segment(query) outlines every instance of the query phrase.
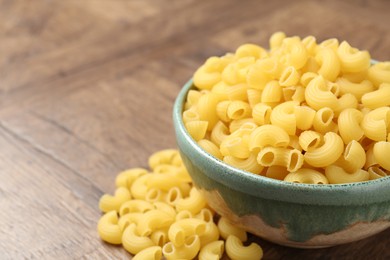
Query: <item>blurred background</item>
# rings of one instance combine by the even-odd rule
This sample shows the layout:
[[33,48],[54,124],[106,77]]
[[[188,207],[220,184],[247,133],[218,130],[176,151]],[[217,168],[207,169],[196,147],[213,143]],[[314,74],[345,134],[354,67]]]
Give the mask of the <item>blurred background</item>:
[[[0,224],[0,252],[5,252],[4,259],[55,257],[66,259],[85,258],[89,259],[130,258],[123,249],[105,245],[96,235],[96,222],[100,215],[97,205],[101,194],[114,191],[114,178],[119,171],[132,167],[147,166],[147,158],[154,151],[176,146],[171,117],[173,102],[180,88],[207,57],[234,51],[239,45],[249,42],[268,47],[268,39],[275,31],[283,31],[289,36],[315,36],[318,42],[330,38],[348,41],[352,46],[369,51],[375,60],[390,60],[390,1],[384,0],[261,1],[255,0],[236,1],[230,0],[197,1],[191,0],[0,0]],[[390,251],[386,247],[390,233],[386,231],[375,237],[342,247],[325,250],[303,250],[283,248],[261,240],[267,259],[301,259],[321,257],[339,259],[348,255],[357,258],[367,256],[390,257]]]

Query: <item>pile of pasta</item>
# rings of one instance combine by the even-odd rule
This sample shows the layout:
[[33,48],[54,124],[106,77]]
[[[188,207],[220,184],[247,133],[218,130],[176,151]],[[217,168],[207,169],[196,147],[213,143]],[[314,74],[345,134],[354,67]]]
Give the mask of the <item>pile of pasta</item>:
[[188,92],[183,115],[184,124],[189,133],[205,151],[228,164],[246,171],[272,178],[291,182],[317,184],[361,182],[388,176],[390,171],[390,62],[371,63],[370,53],[352,47],[346,41],[340,42],[336,39],[329,39],[317,44],[315,37],[309,36],[303,39],[296,37],[287,37],[282,31],[271,35],[269,51],[257,45],[251,44],[243,44],[233,53],[229,53],[221,57],[211,57],[196,71],[193,77],[195,88]]
[[203,260],[221,259],[224,252],[232,259],[261,259],[263,254],[262,248],[258,244],[252,243],[248,245],[243,244],[247,239],[247,233],[242,229],[235,226],[224,217],[217,218],[214,211],[210,209],[199,191],[192,185],[192,181],[183,163],[177,150],[170,149],[157,152],[149,158],[149,164],[151,171],[141,168],[130,169],[120,173],[116,178],[116,190],[114,195],[105,194],[101,198],[99,204],[100,209],[105,213],[98,222],[98,232],[102,240],[112,244],[122,244],[127,251],[134,255],[133,260],[160,260],[164,256],[166,260],[187,259],[193,259],[198,256],[198,259]]

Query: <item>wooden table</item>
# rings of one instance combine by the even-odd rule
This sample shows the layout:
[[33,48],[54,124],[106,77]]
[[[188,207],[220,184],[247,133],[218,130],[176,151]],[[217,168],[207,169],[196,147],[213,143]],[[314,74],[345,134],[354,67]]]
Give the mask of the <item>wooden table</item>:
[[[267,47],[269,35],[280,29],[290,35],[315,35],[319,41],[332,37],[348,40],[352,45],[369,50],[376,60],[390,60],[390,2],[385,0],[309,1],[206,1],[184,0],[179,1],[147,0],[97,0],[31,1],[0,0],[0,250],[0,259],[130,259],[130,255],[120,247],[112,246],[101,242],[96,231],[96,223],[101,214],[97,206],[100,195],[114,191],[114,176],[123,169],[140,166],[146,168],[148,156],[154,151],[175,146],[175,139],[172,125],[171,112],[174,99],[184,82],[191,77],[194,70],[209,56],[223,54],[246,42],[253,42]],[[373,237],[357,242],[327,249],[304,250],[282,247],[257,238],[264,249],[266,259],[390,259],[390,229]]]

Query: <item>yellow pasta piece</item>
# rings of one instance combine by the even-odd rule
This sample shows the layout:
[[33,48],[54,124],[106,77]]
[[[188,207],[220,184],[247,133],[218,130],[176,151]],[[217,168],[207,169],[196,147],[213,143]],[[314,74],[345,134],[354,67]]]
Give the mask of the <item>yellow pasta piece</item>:
[[387,106],[390,106],[390,83],[382,83],[376,91],[374,91],[367,93],[363,95],[361,101],[364,106],[371,109],[374,109]]
[[387,172],[378,166],[372,166],[368,168],[369,178],[370,180],[374,180],[380,178],[385,177],[389,175]]
[[[227,113],[228,108],[231,102],[232,101],[226,100],[218,103],[216,107],[216,112],[219,119],[224,122],[229,122],[230,120]],[[219,120],[218,122],[220,122]]]
[[192,213],[188,210],[182,210],[178,212],[176,216],[175,221],[178,221],[184,219],[189,219],[194,217]]
[[253,57],[256,59],[260,59],[265,57],[268,55],[266,50],[259,46],[254,44],[244,44],[240,46],[236,49],[235,56],[239,58],[246,57]]
[[119,225],[118,224],[118,219],[117,212],[114,210],[108,212],[100,218],[97,229],[98,229],[99,236],[100,236],[102,240],[112,244],[121,244],[122,242],[122,232]]
[[272,80],[272,77],[264,72],[262,67],[256,63],[256,64],[251,67],[248,71],[246,81],[249,87],[255,89],[260,90],[264,89],[265,85],[271,80]]
[[195,235],[200,236],[204,234],[206,230],[206,224],[207,223],[202,220],[194,218],[190,218],[186,219],[182,219],[175,222],[171,225],[168,231],[168,236],[173,245],[180,247],[184,245],[187,237]]
[[273,109],[270,118],[272,125],[278,126],[283,129],[285,130],[288,135],[295,135],[296,129],[296,119],[294,111],[296,106],[299,106],[299,102],[293,101],[289,101],[280,104]]
[[170,205],[166,203],[162,202],[154,202],[152,203],[155,209],[160,210],[168,214],[173,217],[177,216],[176,215],[176,210]]
[[199,236],[201,244],[201,247],[218,240],[218,239],[220,235],[219,230],[216,224],[212,221],[210,222],[206,222],[206,227],[205,232],[201,235]]
[[350,109],[346,109],[341,112],[338,118],[338,127],[340,135],[342,138],[345,144],[349,143],[353,140],[359,141],[363,136],[364,132],[360,126],[360,124],[363,118],[363,113],[356,109],[348,108]]
[[230,133],[232,133],[236,131],[243,125],[247,123],[252,123],[256,124],[253,118],[244,118],[246,119],[242,119],[234,120],[230,122],[229,129]]
[[217,83],[221,80],[221,72],[215,71],[216,72],[211,72],[207,71],[207,68],[203,65],[197,69],[193,76],[194,84],[200,89],[210,89]]
[[301,69],[306,63],[309,56],[306,47],[302,43],[299,38],[291,37],[289,38],[285,38],[282,45],[285,49],[288,54],[287,55],[288,64],[292,65],[293,67],[297,70]]
[[179,153],[177,149],[166,149],[154,153],[150,156],[148,162],[149,166],[153,171],[158,165],[165,164],[171,164],[173,160]]
[[305,47],[309,55],[315,55],[317,47],[316,38],[313,36],[308,36],[303,39],[302,38],[302,43]]
[[132,223],[124,230],[124,231],[122,235],[122,244],[125,249],[132,254],[136,255],[138,253],[147,248],[149,248],[155,246],[155,245],[152,240],[148,237],[144,236],[140,236],[136,231],[136,224]]
[[288,173],[284,179],[284,181],[297,183],[316,184],[327,184],[329,183],[327,178],[321,173],[313,169],[303,168],[300,169],[294,172]]
[[283,41],[286,37],[285,33],[281,32],[276,32],[270,37],[269,44],[271,49],[275,49],[281,46],[283,42]]
[[247,91],[248,87],[246,84],[242,83],[243,84],[239,84],[232,86],[228,86],[225,91],[226,94],[229,100],[234,101],[246,101],[248,100]]
[[390,107],[380,107],[365,114],[361,123],[361,128],[363,129],[365,136],[375,141],[385,141],[387,137],[387,126],[389,125],[390,121]]
[[218,240],[219,241],[214,241],[209,243],[202,247],[201,248],[199,254],[199,260],[220,260],[224,252],[224,241]]
[[144,199],[147,193],[148,189],[147,182],[151,175],[152,174],[146,174],[137,178],[132,184],[130,188],[131,195],[136,199]]
[[188,132],[195,141],[198,141],[204,138],[206,134],[208,126],[208,121],[192,121],[186,123],[185,126]]
[[153,202],[164,201],[166,196],[166,192],[162,191],[161,189],[155,188],[150,188],[147,192],[145,196],[145,200],[149,202]]
[[313,125],[314,118],[316,115],[316,111],[310,107],[306,106],[295,106],[294,111],[295,118],[296,122],[296,128],[300,129],[301,130],[306,130],[310,129]]
[[353,140],[349,143],[348,143],[345,149],[343,156],[341,156],[335,164],[343,168],[346,172],[351,173],[355,172],[360,169],[365,165],[366,161],[366,154],[364,149],[361,145],[361,144],[354,140]]
[[229,235],[233,235],[239,239],[240,241],[245,242],[247,239],[247,234],[245,230],[235,225],[231,222],[225,217],[220,217],[220,219],[218,221],[218,227],[221,237],[225,239],[226,240],[227,239]]
[[229,119],[234,120],[246,118],[250,116],[252,111],[251,112],[251,108],[247,102],[239,101],[231,101],[228,106],[227,109],[227,115]]
[[357,98],[353,95],[349,93],[342,95],[338,100],[338,105],[336,109],[334,111],[335,117],[338,117],[342,111],[343,111],[350,108],[356,109],[358,106],[358,102]]
[[306,87],[310,82],[312,80],[318,76],[318,74],[313,72],[307,72],[303,74],[300,79],[300,84],[301,82],[302,86]]
[[135,260],[160,260],[162,257],[162,250],[160,246],[154,246],[144,249],[135,255],[132,259]]
[[135,169],[130,169],[120,172],[117,176],[115,180],[116,187],[121,187],[130,188],[134,180],[140,176],[148,173],[149,172],[145,169],[141,168],[133,168]]
[[212,142],[206,139],[203,139],[198,141],[198,145],[203,148],[206,152],[210,154],[216,158],[222,160],[223,157],[218,146]]
[[252,243],[248,246],[244,246],[240,240],[240,239],[233,235],[229,235],[227,239],[225,244],[226,250],[227,255],[233,260],[247,260],[262,259],[263,255],[263,251],[261,247],[258,245],[254,243]]
[[313,124],[314,130],[318,132],[323,134],[332,131],[336,132],[337,130],[337,126],[335,122],[333,122],[334,114],[333,110],[327,107],[323,107],[317,111],[313,120]]
[[322,48],[317,52],[316,56],[316,60],[320,65],[320,67],[318,71],[318,74],[323,76],[324,78],[328,80],[333,81],[336,79],[340,72],[340,67],[341,67],[339,59],[335,51],[331,48]]
[[253,89],[248,89],[247,92],[248,102],[251,108],[253,109],[255,105],[260,103],[261,101],[261,96],[262,92],[261,90]]
[[339,46],[339,42],[338,39],[334,38],[330,38],[330,39],[325,40],[319,44],[318,49],[317,47],[317,51],[319,51],[324,48],[330,48],[335,51],[337,51]]
[[138,224],[136,229],[138,234],[142,236],[147,236],[151,235],[152,232],[158,229],[170,226],[174,221],[174,217],[173,217],[169,214],[163,211],[159,210],[150,210],[143,214],[142,219]]
[[386,61],[388,62],[379,62],[376,64],[375,64],[368,69],[368,77],[371,82],[376,86],[378,86],[382,83],[390,83],[390,61]]
[[341,70],[344,72],[357,72],[365,70],[370,67],[370,56],[368,52],[366,51],[360,51],[356,49],[351,47],[346,41],[343,41],[340,45],[337,50],[338,55],[341,62]]
[[280,102],[282,98],[282,88],[276,80],[268,82],[262,92],[261,97],[261,102],[265,103],[266,102]]
[[183,113],[183,121],[185,124],[189,122],[195,121],[199,121],[200,119],[200,117],[197,111],[196,110],[196,106],[192,106],[194,107],[191,107],[185,111]]
[[241,159],[245,159],[249,157],[250,155],[248,144],[245,138],[232,136],[232,137],[227,138],[222,142],[220,147],[221,151],[222,156],[233,156]]
[[380,166],[385,169],[389,171],[390,171],[390,162],[389,158],[390,152],[390,142],[381,141],[376,143],[375,143],[373,147],[373,154],[375,159]]
[[307,163],[315,167],[325,167],[333,163],[340,157],[344,150],[344,144],[340,136],[333,132],[329,132],[324,135],[324,144],[318,148],[308,151],[304,154],[304,158]]
[[212,142],[219,146],[225,138],[229,136],[230,133],[228,128],[226,126],[222,121],[218,121],[216,125],[214,127],[211,132],[211,136],[210,138]]
[[299,137],[299,143],[303,150],[308,151],[312,151],[312,150],[317,148],[321,145],[322,145],[323,138],[322,134],[319,133],[314,131],[308,130],[303,132],[302,132]]
[[187,237],[183,246],[179,247],[175,246],[172,242],[165,244],[162,250],[164,255],[167,260],[188,259],[194,259],[198,253],[200,249],[200,241],[199,236],[195,235],[192,236],[188,237]]
[[137,213],[135,212],[143,213],[148,211],[154,209],[154,208],[153,204],[147,201],[138,199],[132,199],[134,200],[130,200],[122,204],[119,211],[120,215],[121,216],[122,216],[129,213]]
[[223,159],[224,162],[234,167],[250,172],[257,174],[261,173],[264,167],[258,164],[256,159],[257,155],[253,153],[251,153],[247,159],[241,159],[231,156],[225,156]]
[[286,87],[288,86],[292,86],[296,85],[299,81],[300,79],[300,75],[296,68],[295,68],[292,66],[288,66],[288,67],[284,69],[281,76],[279,80],[279,84],[282,86]]
[[372,83],[368,80],[364,80],[358,83],[351,82],[351,81],[344,77],[343,77],[336,79],[335,83],[339,86],[341,95],[348,93],[353,95],[360,101],[362,96],[366,93],[374,91],[374,87]]
[[249,149],[252,151],[256,149],[261,148],[260,149],[266,146],[281,147],[285,147],[289,144],[290,140],[288,133],[282,128],[278,126],[272,125],[262,125],[257,128],[252,132],[250,136],[250,140]]
[[190,90],[189,91],[187,95],[187,101],[190,106],[192,106],[196,105],[198,101],[202,94],[201,92],[197,90],[192,89]]
[[99,206],[100,210],[104,212],[108,212],[114,210],[118,212],[122,204],[131,199],[131,195],[128,189],[123,187],[120,187],[116,189],[115,194],[114,196],[107,194],[103,195],[100,199],[99,202]]
[[188,210],[193,214],[197,214],[200,210],[206,206],[206,202],[204,198],[198,190],[194,187],[193,186],[188,197],[180,199],[176,202],[176,209],[180,211],[181,210]]
[[219,101],[218,96],[212,93],[208,93],[206,94],[201,96],[199,99],[197,106],[197,111],[199,115],[201,121],[207,121],[208,123],[208,130],[211,131],[219,119],[218,118],[217,113],[215,108]]
[[264,147],[259,153],[257,158],[257,162],[261,165],[266,167],[273,166],[282,166],[286,167],[289,172],[293,172],[297,170],[302,167],[304,160],[302,153],[298,150],[294,149],[283,148],[269,147]]
[[347,173],[344,169],[338,166],[334,165],[330,165],[325,168],[325,174],[330,184],[351,183],[356,182],[360,182],[369,180],[369,174],[367,171],[360,169],[355,172],[351,173]]
[[329,90],[323,77],[321,76],[317,76],[316,78],[312,79],[306,88],[305,95],[306,102],[313,108],[316,110],[318,110],[324,107],[327,107],[333,110],[337,109],[338,105],[338,100],[336,96],[336,95]]
[[120,216],[118,223],[119,226],[122,232],[132,223],[134,223],[137,225],[142,219],[142,217],[143,213],[139,212],[133,212],[135,213],[130,213]]
[[167,243],[169,242],[168,233],[168,228],[162,228],[164,229],[160,229],[153,231],[150,237],[153,243],[158,246],[162,247]]
[[271,123],[270,122],[270,118],[272,110],[271,107],[261,103],[254,105],[252,112],[253,121],[259,125],[263,125]]
[[256,61],[256,64],[257,68],[267,75],[269,78],[270,79],[275,79],[279,77],[280,77],[281,71],[281,65],[278,60],[274,57],[270,57],[268,58],[260,59]]

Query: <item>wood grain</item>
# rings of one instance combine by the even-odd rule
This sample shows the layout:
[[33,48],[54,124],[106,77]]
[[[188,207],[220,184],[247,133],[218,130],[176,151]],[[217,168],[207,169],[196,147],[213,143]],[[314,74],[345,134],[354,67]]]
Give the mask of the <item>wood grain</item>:
[[[385,0],[265,1],[248,0],[244,1],[224,0],[206,1],[184,0],[169,1],[157,0],[135,1],[78,0],[56,1],[0,0],[0,245],[1,259],[130,259],[130,255],[120,247],[104,244],[97,236],[96,223],[101,214],[97,208],[99,197],[104,193],[113,192],[115,175],[121,170],[132,167],[145,167],[148,156],[154,151],[175,146],[171,114],[174,99],[183,84],[207,57],[231,51],[244,42],[253,42],[267,47],[269,35],[280,29],[290,35],[314,35],[320,40],[332,37],[347,40],[357,47],[369,50],[373,58],[380,60],[390,60],[390,2]],[[390,259],[389,241],[390,229],[373,237],[349,244],[326,249],[305,250],[282,247],[255,237],[250,238],[263,246],[266,259]]]

